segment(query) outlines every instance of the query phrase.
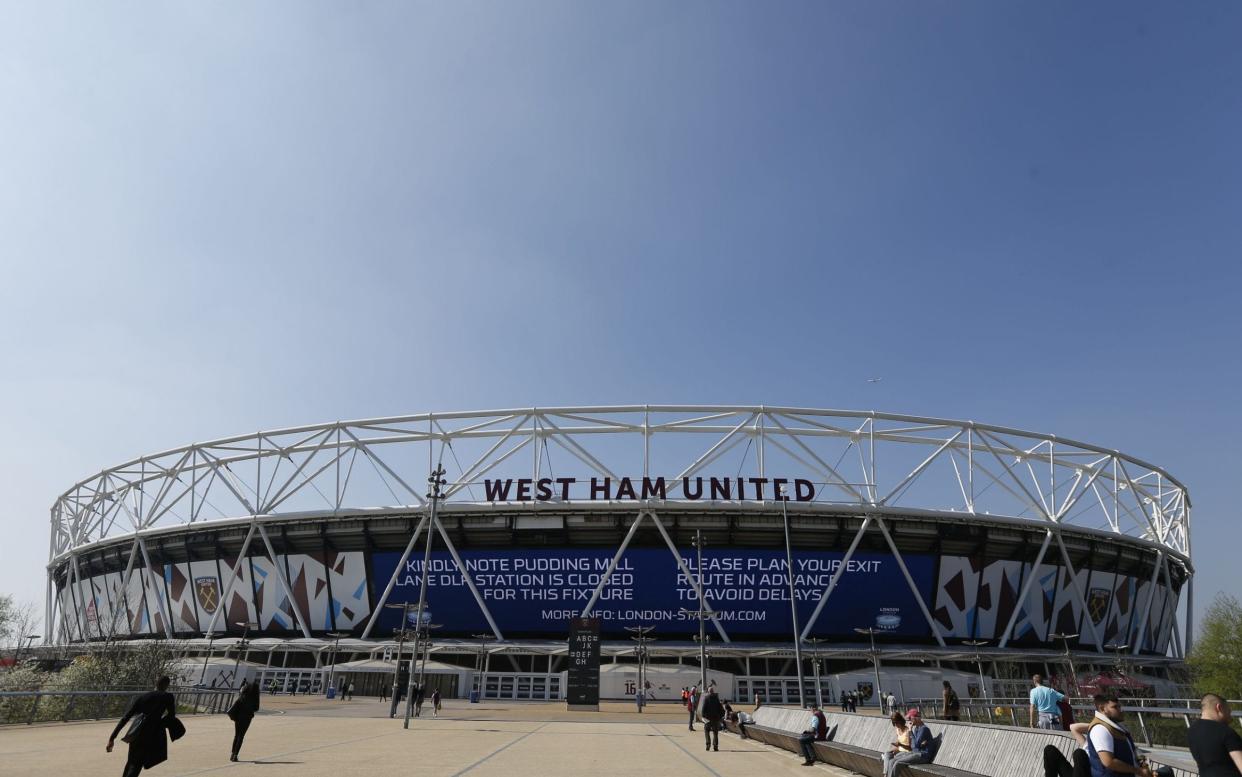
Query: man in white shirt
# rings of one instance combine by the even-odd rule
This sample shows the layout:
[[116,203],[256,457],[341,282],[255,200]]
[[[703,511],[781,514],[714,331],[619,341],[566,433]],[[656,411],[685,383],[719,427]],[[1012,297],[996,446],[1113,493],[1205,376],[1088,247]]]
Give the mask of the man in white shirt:
[[1117,697],[1109,695],[1098,695],[1094,698],[1096,709],[1095,717],[1088,732],[1086,751],[1092,767],[1092,774],[1107,777],[1118,777],[1122,775],[1138,775],[1142,777],[1152,777],[1151,771],[1139,763],[1137,749],[1129,732],[1122,723],[1124,716]]

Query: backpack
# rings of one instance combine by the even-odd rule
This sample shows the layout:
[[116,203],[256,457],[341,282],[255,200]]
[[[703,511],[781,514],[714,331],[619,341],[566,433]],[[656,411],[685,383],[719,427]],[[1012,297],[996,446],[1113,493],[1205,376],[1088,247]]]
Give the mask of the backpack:
[[949,704],[948,706],[950,710],[956,710],[960,708],[960,702],[958,696],[954,690],[950,690],[949,700]]

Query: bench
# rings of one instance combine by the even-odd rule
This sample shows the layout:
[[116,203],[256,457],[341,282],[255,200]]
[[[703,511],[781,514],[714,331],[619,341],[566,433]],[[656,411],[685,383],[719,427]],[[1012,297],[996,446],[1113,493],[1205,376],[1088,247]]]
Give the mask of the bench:
[[[898,774],[910,777],[1042,777],[1043,749],[1051,743],[1068,758],[1076,747],[1068,733],[949,721],[927,720],[937,742],[933,763],[903,765]],[[893,738],[893,730],[887,718],[849,713],[825,712],[831,736],[829,740],[814,743],[816,759],[871,777],[881,777],[881,753],[887,751]],[[746,726],[746,733],[758,741],[797,753],[801,751],[798,741],[809,713],[795,708],[763,707],[754,714],[755,722]],[[738,733],[738,724],[730,723],[727,729]]]

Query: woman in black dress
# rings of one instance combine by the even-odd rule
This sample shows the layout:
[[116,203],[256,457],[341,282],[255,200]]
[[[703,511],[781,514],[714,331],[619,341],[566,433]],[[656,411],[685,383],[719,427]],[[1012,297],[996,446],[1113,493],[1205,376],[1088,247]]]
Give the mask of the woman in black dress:
[[167,722],[175,718],[176,710],[175,697],[167,691],[171,678],[164,676],[159,678],[155,690],[141,695],[134,700],[112,733],[107,744],[107,752],[112,752],[117,735],[135,716],[142,715],[136,735],[129,743],[128,757],[122,777],[137,777],[144,768],[151,768],[168,759]]
[[260,698],[258,682],[243,682],[237,699],[229,710],[229,716],[233,719],[235,726],[235,735],[233,740],[230,761],[238,761],[238,756],[246,733],[260,705]]

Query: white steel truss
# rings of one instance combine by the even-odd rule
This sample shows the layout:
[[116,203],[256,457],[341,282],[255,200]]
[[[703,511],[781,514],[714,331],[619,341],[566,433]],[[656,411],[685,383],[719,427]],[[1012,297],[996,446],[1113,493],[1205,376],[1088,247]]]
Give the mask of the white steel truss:
[[[125,575],[126,590],[137,558],[144,560],[143,585],[152,569],[143,538],[154,532],[224,520],[252,522],[241,556],[257,541],[274,557],[263,522],[287,516],[331,516],[359,510],[399,510],[423,514],[406,556],[422,530],[439,533],[455,557],[457,552],[442,526],[426,527],[428,499],[409,484],[422,482],[437,453],[450,473],[443,511],[487,505],[537,509],[540,501],[560,507],[588,502],[636,509],[632,530],[645,520],[653,521],[676,557],[677,552],[657,513],[680,503],[777,505],[776,480],[811,482],[815,496],[797,505],[799,516],[854,507],[865,519],[845,557],[852,555],[865,531],[878,530],[897,557],[907,582],[914,588],[882,516],[906,510],[937,512],[955,517],[1028,521],[1047,530],[1040,561],[1054,544],[1070,570],[1061,527],[1088,529],[1129,538],[1158,552],[1161,564],[1176,558],[1190,571],[1190,501],[1186,488],[1170,474],[1133,456],[1074,440],[986,424],[897,414],[785,407],[638,405],[634,406],[542,408],[427,414],[313,425],[234,436],[148,455],[102,471],[70,487],[52,506],[47,617],[52,624],[58,609],[54,580],[67,574],[71,597],[83,597],[77,561],[88,549],[129,536],[133,542]],[[708,494],[708,481],[725,476],[748,481],[745,496]],[[659,479],[660,493],[597,491],[598,484],[645,483]],[[81,620],[61,611],[61,635],[87,635]],[[834,576],[803,632],[808,633],[838,581]],[[918,591],[914,592],[937,640],[941,635]],[[298,628],[309,636],[303,613],[293,606]],[[488,486],[509,481],[503,495]],[[171,628],[168,612],[159,612],[166,630]]]

